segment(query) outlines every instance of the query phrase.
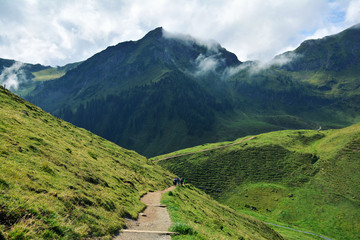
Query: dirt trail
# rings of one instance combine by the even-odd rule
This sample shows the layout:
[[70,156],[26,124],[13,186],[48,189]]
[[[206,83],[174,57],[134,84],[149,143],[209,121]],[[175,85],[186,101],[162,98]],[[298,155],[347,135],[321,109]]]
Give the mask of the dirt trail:
[[141,198],[141,201],[146,204],[146,208],[143,212],[139,214],[137,221],[127,219],[126,222],[127,229],[125,229],[113,240],[171,240],[170,233],[168,230],[172,223],[166,208],[167,207],[160,204],[161,195],[166,192],[174,189],[174,186],[162,191],[152,192],[148,193]]
[[202,152],[209,151],[213,150],[227,147],[238,144],[242,143],[246,141],[251,140],[256,138],[256,136],[252,136],[252,137],[247,138],[237,142],[225,145],[212,148],[205,149],[188,153],[185,153],[168,157],[167,157],[160,159],[153,160],[153,162],[156,162],[169,159],[178,157],[183,156],[190,155],[196,153]]

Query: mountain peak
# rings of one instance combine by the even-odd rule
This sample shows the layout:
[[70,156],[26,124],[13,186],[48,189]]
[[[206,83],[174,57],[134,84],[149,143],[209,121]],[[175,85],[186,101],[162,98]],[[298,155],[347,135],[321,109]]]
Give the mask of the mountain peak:
[[163,27],[158,27],[153,30],[147,33],[144,37],[144,39],[150,39],[148,38],[158,39],[162,37],[163,37]]
[[349,29],[358,29],[359,31],[360,27],[360,23],[356,24],[350,27]]

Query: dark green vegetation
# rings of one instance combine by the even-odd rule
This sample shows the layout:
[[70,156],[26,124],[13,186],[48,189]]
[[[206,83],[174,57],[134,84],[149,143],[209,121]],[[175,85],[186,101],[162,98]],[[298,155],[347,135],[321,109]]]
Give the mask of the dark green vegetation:
[[166,188],[170,182],[172,175],[136,153],[122,148],[83,129],[78,128],[46,113],[39,108],[19,98],[1,87],[0,92],[0,240],[4,237],[11,239],[60,239],[109,238],[118,232],[124,225],[123,217],[136,217],[138,212],[145,207],[139,200],[141,195],[149,191]]
[[[360,226],[359,222],[360,216],[360,124],[337,130],[318,131],[302,130],[287,130],[258,135],[253,139],[228,147],[160,161],[158,163],[177,175],[186,177],[187,181],[204,190],[219,201],[245,213],[253,215],[263,220],[279,222],[285,225],[295,226],[305,230],[338,239],[359,239]],[[198,151],[202,148],[212,148],[210,144],[180,151],[182,153]],[[156,159],[180,154],[177,152],[155,158]],[[212,146],[220,146],[221,142]]]
[[169,229],[180,233],[180,235],[175,236],[171,239],[201,239],[205,240],[210,239],[269,239],[283,239],[280,235],[262,222],[252,217],[240,213],[215,201],[203,192],[190,185],[178,187],[174,190],[163,195],[162,199],[162,203],[168,205],[168,210],[174,225]]

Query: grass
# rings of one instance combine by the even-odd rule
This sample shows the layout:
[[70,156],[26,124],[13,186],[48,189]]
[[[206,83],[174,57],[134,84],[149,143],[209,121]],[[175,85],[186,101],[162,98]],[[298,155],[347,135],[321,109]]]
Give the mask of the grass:
[[49,68],[51,69],[46,69],[38,72],[34,72],[33,74],[34,76],[33,80],[36,81],[45,81],[57,79],[65,75],[66,72],[56,70],[56,68]]
[[167,205],[173,224],[169,230],[178,232],[180,234],[172,237],[172,239],[259,239],[283,239],[280,235],[262,222],[252,217],[239,213],[228,207],[217,202],[203,192],[191,185],[180,186],[171,192],[166,193],[162,197],[162,203]]
[[50,115],[39,108],[0,88],[0,236],[10,239],[73,239],[96,238],[110,239],[124,226],[124,217],[136,218],[138,213],[144,208],[144,204],[139,201],[141,195],[149,191],[166,188],[171,182],[173,175],[153,164],[147,159],[135,152],[124,149],[83,129],[74,126]]
[[32,72],[32,73],[34,77],[32,80],[35,81],[47,81],[57,79],[63,76],[70,70],[77,67],[82,62],[76,62],[78,63],[73,63],[60,67],[53,67],[49,68],[36,72]]
[[296,231],[288,229],[280,228],[282,227],[272,226],[270,225],[271,229],[272,228],[281,235],[284,236],[286,236],[286,239],[291,240],[323,240],[323,238],[309,234],[303,233]]
[[[226,148],[207,151],[160,161],[158,163],[178,175],[186,178],[188,182],[204,190],[220,202],[232,207],[237,210],[269,222],[280,223],[280,225],[291,226],[337,239],[359,239],[360,226],[358,220],[360,216],[360,175],[360,123],[347,128],[336,130],[329,130],[320,132],[308,130],[286,130],[257,135],[256,138]],[[182,151],[186,152],[199,151],[210,146],[199,146]],[[295,236],[287,235],[290,231],[284,230],[284,236],[290,239],[302,238],[294,232]],[[175,152],[161,157],[175,156],[179,152]],[[211,145],[218,146],[229,142]],[[233,142],[246,139],[242,138]]]

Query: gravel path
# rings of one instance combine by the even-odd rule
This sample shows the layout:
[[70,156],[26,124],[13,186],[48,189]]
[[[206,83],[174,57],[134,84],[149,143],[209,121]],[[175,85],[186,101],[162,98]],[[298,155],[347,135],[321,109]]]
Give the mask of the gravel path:
[[126,220],[126,224],[127,228],[117,236],[114,240],[171,240],[170,234],[168,230],[172,223],[166,208],[167,207],[160,204],[161,195],[166,192],[174,189],[174,186],[162,191],[152,192],[148,193],[141,198],[141,201],[146,204],[146,208],[143,212],[139,214],[137,221],[128,219]]

